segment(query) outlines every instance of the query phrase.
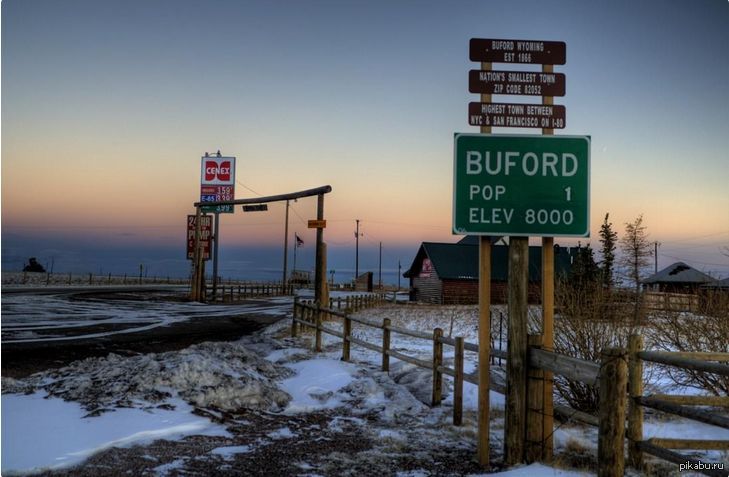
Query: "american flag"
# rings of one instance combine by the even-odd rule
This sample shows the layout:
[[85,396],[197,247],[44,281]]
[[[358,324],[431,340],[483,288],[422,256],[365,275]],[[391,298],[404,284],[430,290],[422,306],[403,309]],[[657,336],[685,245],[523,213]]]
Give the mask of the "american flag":
[[304,241],[295,233],[296,247],[300,247],[304,245]]

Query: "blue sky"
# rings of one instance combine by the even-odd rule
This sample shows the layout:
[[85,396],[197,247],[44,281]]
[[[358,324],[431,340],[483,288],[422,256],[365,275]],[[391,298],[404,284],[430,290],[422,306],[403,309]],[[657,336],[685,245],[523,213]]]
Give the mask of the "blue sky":
[[[556,133],[592,136],[591,246],[598,248],[597,229],[607,211],[620,234],[624,224],[643,214],[651,239],[659,242],[659,268],[680,259],[704,271],[729,277],[729,259],[720,250],[729,244],[729,95],[725,86],[729,73],[729,2],[718,0],[676,1],[283,2],[193,1],[5,1],[2,7],[2,270],[17,269],[29,255],[56,262],[56,270],[76,268],[122,272],[139,257],[163,269],[184,271],[185,217],[198,197],[200,155],[217,150],[238,157],[236,197],[276,194],[331,184],[334,192],[327,197],[327,240],[332,251],[331,269],[354,269],[354,220],[360,218],[366,237],[359,242],[368,256],[359,269],[377,269],[377,245],[382,241],[387,269],[408,265],[421,241],[456,241],[450,232],[453,132],[477,132],[467,121],[467,103],[478,99],[467,91],[470,38],[506,38],[565,41],[568,63],[554,69],[567,75],[567,95],[554,101],[567,107],[567,127]],[[221,258],[230,262],[262,258],[261,247],[271,248],[257,268],[281,266],[283,207],[273,207],[269,214],[252,217],[237,213],[222,219]],[[304,219],[313,218],[314,204],[300,200],[291,228],[313,243]],[[83,260],[69,258],[97,247],[102,251]],[[534,134],[540,131],[502,129],[493,132]]]

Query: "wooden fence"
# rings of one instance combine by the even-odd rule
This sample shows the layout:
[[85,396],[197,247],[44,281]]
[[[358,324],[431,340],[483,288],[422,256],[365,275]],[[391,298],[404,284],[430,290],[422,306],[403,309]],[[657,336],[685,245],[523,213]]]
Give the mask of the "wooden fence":
[[650,291],[643,294],[643,303],[646,309],[652,310],[669,311],[699,311],[701,303],[701,297],[696,294],[670,293],[668,292],[654,292]]
[[292,283],[283,284],[281,281],[263,282],[255,282],[246,281],[240,282],[219,283],[213,295],[213,289],[211,284],[207,285],[207,296],[209,301],[214,301],[231,302],[249,298],[278,296],[293,295],[294,287]]
[[643,467],[644,452],[679,465],[691,464],[698,471],[706,475],[727,476],[727,470],[713,469],[710,464],[698,461],[670,449],[687,450],[714,450],[729,451],[729,440],[686,439],[678,438],[653,438],[643,441],[643,408],[646,407],[711,425],[729,429],[729,418],[711,412],[705,409],[698,409],[691,406],[716,406],[729,408],[729,396],[702,396],[660,395],[644,396],[642,386],[643,360],[670,366],[729,377],[729,365],[720,362],[729,362],[729,353],[692,353],[643,351],[642,336],[632,335],[629,344],[629,387],[628,436],[628,458],[631,466],[638,469]]
[[[642,469],[642,454],[647,453],[674,463],[698,465],[698,461],[667,449],[729,450],[729,441],[672,439],[656,439],[642,440],[642,407],[649,407],[729,429],[729,419],[706,411],[688,408],[685,404],[729,407],[729,397],[667,396],[642,396],[642,360],[677,366],[729,376],[729,366],[710,361],[729,361],[729,353],[662,353],[642,351],[640,337],[632,335],[630,349],[610,348],[602,351],[600,364],[578,359],[541,349],[542,335],[529,335],[529,341],[526,401],[527,415],[525,460],[529,462],[550,459],[553,430],[544,429],[545,416],[557,415],[565,420],[575,420],[598,427],[598,476],[619,476],[624,474],[625,461],[626,413],[628,422],[628,462],[637,469]],[[306,303],[295,300],[291,333],[295,338],[302,327],[315,328],[315,351],[321,352],[321,332],[343,339],[342,360],[349,362],[352,344],[380,353],[382,370],[388,373],[390,356],[433,372],[432,405],[441,403],[443,375],[453,377],[453,425],[462,425],[463,381],[478,385],[478,373],[465,374],[463,370],[465,351],[478,353],[479,345],[466,342],[462,337],[448,338],[440,328],[427,332],[396,327],[386,318],[380,323],[352,316],[341,309],[321,308],[310,302]],[[559,404],[546,410],[543,397],[544,371],[598,387],[600,408],[597,417]],[[390,345],[392,332],[432,342],[433,351],[431,360],[419,359],[391,349]],[[352,322],[382,330],[381,344],[373,344],[352,336]],[[491,374],[489,389],[506,394],[506,384],[496,375]],[[343,328],[342,332],[323,326],[326,316],[342,318]],[[454,347],[454,368],[444,366],[443,345]],[[505,359],[508,353],[491,347],[491,355]],[[699,471],[707,475],[727,475],[705,467]]]
[[30,272],[23,272],[9,273],[3,272],[3,285],[44,285],[48,286],[67,285],[91,285],[89,286],[102,285],[106,286],[115,285],[171,284],[189,284],[189,278],[177,278],[166,276],[148,276],[137,274],[126,274],[120,275],[109,273],[105,274],[101,273],[70,273]]

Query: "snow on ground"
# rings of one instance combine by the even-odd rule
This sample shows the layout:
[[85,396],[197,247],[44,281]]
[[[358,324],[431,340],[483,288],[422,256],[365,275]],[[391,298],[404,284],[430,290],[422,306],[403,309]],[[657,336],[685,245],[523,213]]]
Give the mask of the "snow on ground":
[[41,389],[53,396],[81,403],[90,414],[99,414],[118,407],[147,409],[170,404],[170,400],[179,397],[196,406],[228,410],[240,408],[280,411],[289,401],[289,396],[278,388],[274,380],[293,374],[284,367],[276,366],[248,349],[249,343],[239,342],[206,342],[178,351],[155,353],[126,357],[110,354],[102,358],[90,358],[74,362],[65,367],[37,374],[22,380],[3,378],[3,392],[30,392]]
[[91,455],[109,447],[122,447],[147,443],[157,439],[178,439],[188,435],[229,435],[224,426],[212,423],[208,419],[191,414],[192,407],[180,399],[173,400],[175,410],[161,409],[144,410],[119,408],[95,418],[85,418],[88,412],[78,403],[47,396],[45,392],[40,391],[28,395],[2,394],[2,475],[8,475],[68,467],[78,464]]
[[558,469],[540,464],[533,464],[516,468],[507,471],[496,473],[500,477],[574,477],[592,475],[591,473]]
[[[380,355],[353,344],[351,362],[341,362],[341,339],[323,334],[324,353],[311,353],[311,334],[293,340],[284,336],[291,322],[285,319],[262,332],[232,343],[202,343],[180,351],[124,357],[114,355],[77,361],[61,369],[46,371],[21,380],[2,378],[2,474],[71,465],[109,446],[125,446],[161,437],[174,441],[191,434],[224,434],[232,429],[191,413],[194,408],[217,420],[249,410],[271,416],[290,416],[293,420],[315,413],[328,413],[326,421],[297,427],[291,424],[275,426],[251,442],[213,446],[206,456],[218,465],[232,465],[236,458],[248,458],[263,448],[299,440],[313,428],[345,436],[357,435],[372,442],[372,448],[349,455],[334,452],[325,463],[304,459],[297,463],[303,475],[332,475],[342,468],[367,469],[372,473],[386,473],[393,462],[405,462],[407,470],[396,475],[405,476],[431,475],[418,465],[438,465],[444,474],[450,458],[459,461],[472,459],[476,446],[477,386],[464,383],[464,426],[451,426],[452,399],[451,378],[445,378],[443,406],[430,408],[431,372],[391,358],[391,373],[379,371]],[[360,311],[356,316],[378,322],[388,316],[394,325],[427,331],[439,326],[452,336],[463,336],[472,343],[477,340],[475,307],[392,306]],[[706,429],[683,419],[647,423],[646,436],[707,436],[729,439],[726,431]],[[597,446],[594,429],[565,424],[554,433],[557,452],[576,444],[594,457]],[[421,359],[431,359],[432,342],[392,333],[391,348]],[[504,396],[492,392],[491,446],[496,455],[502,455]],[[588,474],[534,465],[503,471],[504,476],[575,476]],[[153,467],[157,476],[184,470],[194,459],[179,457]],[[354,323],[353,335],[372,343],[380,343],[381,331]],[[238,416],[232,422],[238,430],[257,425]],[[475,371],[476,354],[466,353],[466,372]],[[452,365],[453,349],[445,346],[446,365]],[[331,321],[325,326],[341,330],[341,323]],[[707,458],[720,459],[722,455],[708,454]]]

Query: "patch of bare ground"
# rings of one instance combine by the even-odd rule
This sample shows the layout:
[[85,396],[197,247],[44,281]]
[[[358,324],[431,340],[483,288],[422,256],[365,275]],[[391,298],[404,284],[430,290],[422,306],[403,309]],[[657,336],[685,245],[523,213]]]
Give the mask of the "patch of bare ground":
[[[179,441],[158,440],[147,445],[127,448],[111,448],[95,455],[79,466],[65,470],[45,472],[39,475],[51,477],[158,476],[301,476],[310,475],[333,476],[394,475],[398,472],[417,471],[430,475],[457,476],[483,472],[474,459],[475,448],[455,448],[434,442],[432,448],[422,448],[422,443],[394,442],[379,436],[368,427],[368,421],[375,420],[376,416],[350,416],[345,408],[296,416],[279,415],[262,412],[246,411],[238,414],[198,411],[198,413],[224,423],[230,433],[231,437],[192,436]],[[225,453],[225,448],[238,449]]]

